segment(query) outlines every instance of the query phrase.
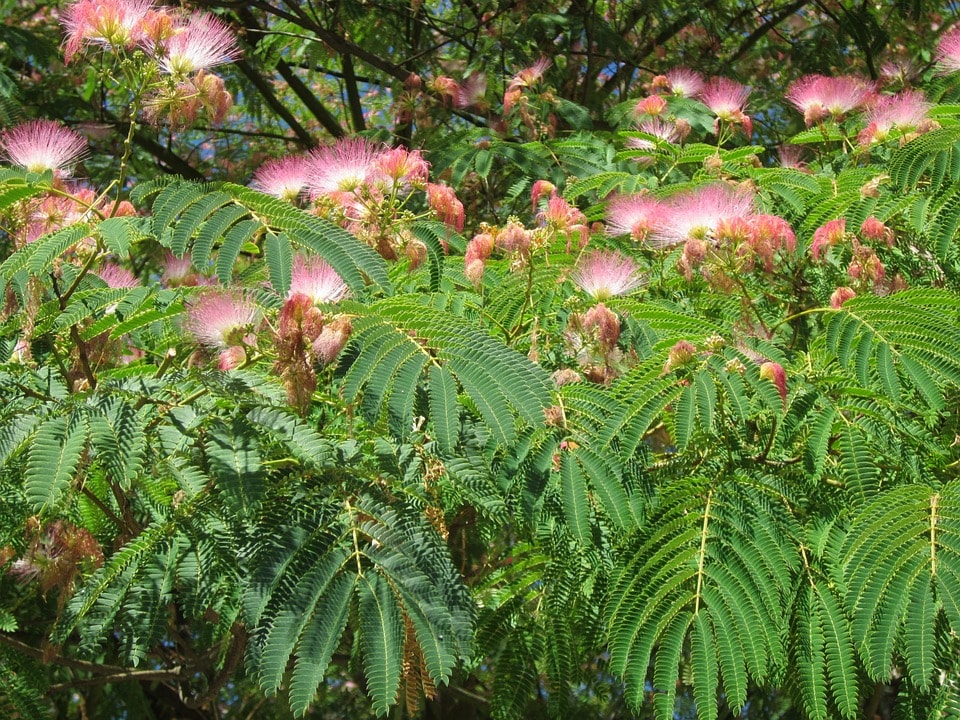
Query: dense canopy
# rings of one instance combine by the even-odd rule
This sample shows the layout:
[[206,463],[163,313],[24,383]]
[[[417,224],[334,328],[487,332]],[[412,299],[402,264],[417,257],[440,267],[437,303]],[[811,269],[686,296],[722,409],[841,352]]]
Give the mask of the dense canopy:
[[190,2],[178,7],[151,0],[0,1],[0,718],[733,718],[937,718],[960,713],[960,29],[953,6],[837,0],[662,2]]

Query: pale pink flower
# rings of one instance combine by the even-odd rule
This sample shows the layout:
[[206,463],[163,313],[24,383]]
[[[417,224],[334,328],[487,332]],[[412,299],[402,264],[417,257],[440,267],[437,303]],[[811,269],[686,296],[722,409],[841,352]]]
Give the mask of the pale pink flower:
[[307,258],[299,255],[294,260],[291,282],[288,297],[298,294],[302,294],[308,296],[314,304],[336,303],[349,295],[349,288],[336,271],[325,261],[320,258],[311,256]]
[[701,240],[714,240],[717,231],[724,223],[728,223],[736,219],[747,219],[752,215],[753,197],[751,193],[741,190],[737,190],[725,184],[713,184],[677,194],[670,198],[662,220],[657,226],[648,241],[653,247],[666,247],[685,242],[690,239]]
[[505,252],[510,253],[516,253],[524,257],[528,256],[532,239],[532,233],[526,229],[523,225],[515,221],[511,221],[496,234],[496,245]]
[[85,43],[117,48],[127,48],[137,44],[142,34],[142,22],[152,7],[151,0],[79,0],[65,7],[62,20],[67,37],[64,50],[67,64]]
[[412,188],[424,188],[428,179],[429,171],[429,165],[424,159],[419,150],[410,151],[402,146],[385,150],[377,156],[374,168],[379,180],[384,181],[388,190],[396,189],[405,192]]
[[864,220],[861,226],[860,233],[864,239],[885,243],[888,247],[893,246],[895,237],[893,230],[887,226],[880,220],[874,216],[870,216]]
[[178,287],[184,285],[196,284],[190,282],[194,274],[191,259],[188,255],[178,259],[173,253],[167,250],[164,259],[164,268],[161,277],[161,282],[168,287]]
[[937,63],[944,74],[955,72],[960,70],[960,27],[955,27],[943,35],[938,44],[936,55]]
[[218,360],[218,368],[222,371],[227,371],[235,369],[241,366],[247,359],[245,348],[241,345],[234,345],[221,350]]
[[446,106],[455,102],[462,92],[462,88],[453,78],[446,76],[439,76],[428,81],[428,88],[431,89],[441,97],[443,105]]
[[130,270],[112,263],[107,263],[95,274],[111,288],[132,288],[140,286],[139,281]]
[[545,208],[538,213],[538,219],[540,223],[555,231],[567,234],[569,243],[569,238],[572,233],[579,233],[581,244],[585,244],[589,235],[589,229],[586,216],[577,208],[571,205],[559,195],[552,195]]
[[16,126],[0,134],[0,151],[12,163],[33,172],[53,171],[62,175],[67,175],[66,168],[82,158],[87,153],[87,142],[80,134],[52,120],[34,120]]
[[819,260],[824,248],[831,247],[843,242],[846,230],[845,218],[840,218],[829,221],[815,230],[810,250],[814,260]]
[[332,145],[321,147],[311,151],[309,158],[308,188],[315,196],[354,192],[367,184],[376,168],[376,164],[382,151],[382,146],[378,146],[363,138],[344,138]]
[[634,109],[635,115],[656,117],[664,113],[668,108],[667,102],[660,95],[651,95],[639,100]]
[[251,186],[260,191],[291,202],[296,201],[306,187],[310,168],[310,163],[308,157],[302,155],[298,155],[268,160],[257,170],[252,179]]
[[510,86],[517,86],[528,87],[538,80],[542,78],[546,71],[551,66],[552,62],[548,57],[541,57],[532,65],[522,70],[512,78]]
[[784,168],[791,168],[801,170],[807,170],[807,165],[803,158],[805,151],[804,147],[800,145],[783,145],[778,148],[778,155],[780,166]]
[[505,91],[503,102],[504,108],[504,115],[509,114],[513,106],[519,99],[522,94],[522,90],[529,87],[541,78],[553,62],[548,58],[542,57],[532,65],[522,70],[512,78]]
[[635,194],[616,197],[608,203],[607,214],[607,229],[609,234],[614,235],[629,234],[635,241],[643,241],[662,224],[665,216],[665,209],[662,203],[654,197],[644,194]]
[[548,180],[538,180],[532,184],[531,196],[533,212],[537,211],[539,207],[539,201],[542,196],[546,195],[552,197],[556,192],[556,186]]
[[769,380],[775,385],[782,400],[784,407],[786,407],[787,399],[787,381],[784,368],[778,363],[770,361],[761,363],[759,374],[761,378]]
[[[639,123],[637,127],[638,130],[653,136],[663,141],[671,143],[677,143],[683,140],[681,130],[675,123],[666,121],[660,118],[648,118]],[[651,149],[654,147],[653,143],[642,138],[628,138],[625,144],[628,147],[642,149]]]
[[236,34],[227,24],[215,16],[208,13],[191,14],[187,24],[177,29],[167,41],[164,54],[160,61],[161,68],[169,74],[180,77],[202,70],[206,70],[218,65],[231,62],[239,57],[240,50]]
[[882,96],[866,114],[867,127],[858,136],[859,145],[865,146],[886,140],[891,131],[901,131],[911,130],[924,124],[931,106],[920,91],[905,91],[894,95]]
[[487,91],[487,76],[483,73],[478,71],[473,73],[458,87],[454,101],[457,108],[467,108],[482,104]]
[[248,333],[254,330],[261,317],[260,311],[252,299],[246,293],[221,290],[210,290],[201,294],[188,310],[185,327],[199,343],[210,348],[223,349],[244,343]]
[[695,71],[685,68],[676,68],[667,72],[665,76],[670,93],[680,97],[691,98],[699,94],[703,89],[705,84],[701,75]]
[[426,188],[428,204],[440,220],[458,231],[462,231],[465,221],[465,210],[463,204],[457,199],[454,189],[446,185],[429,183]]
[[726,122],[732,125],[742,125],[748,136],[752,134],[752,120],[743,112],[750,93],[749,88],[733,80],[723,77],[714,77],[709,80],[699,94],[699,99],[716,115],[715,132],[719,131],[719,122]]
[[830,306],[834,309],[838,309],[848,300],[856,296],[855,292],[851,287],[842,286],[835,289],[830,298]]
[[643,284],[644,280],[638,273],[638,267],[633,260],[616,251],[599,251],[585,254],[577,264],[577,268],[570,276],[572,281],[583,291],[598,301],[604,301],[614,296],[625,295]]
[[821,75],[807,75],[796,80],[787,91],[786,99],[804,114],[805,122],[808,127],[823,121],[828,117],[840,119],[850,112],[867,104],[874,95],[874,84],[860,77],[854,76],[826,77]]

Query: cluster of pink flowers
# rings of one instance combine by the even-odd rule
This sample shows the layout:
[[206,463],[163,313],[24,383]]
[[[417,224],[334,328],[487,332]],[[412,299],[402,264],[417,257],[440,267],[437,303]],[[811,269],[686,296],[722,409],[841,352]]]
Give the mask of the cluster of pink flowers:
[[[716,115],[715,132],[719,133],[721,123],[743,128],[748,137],[752,135],[752,119],[744,112],[751,91],[744,85],[725,77],[714,77],[707,80],[694,71],[683,68],[677,68],[654,78],[650,86],[656,93],[663,92],[677,97],[696,98]],[[641,130],[672,142],[683,139],[689,132],[689,126],[683,121],[666,122],[665,117],[670,105],[658,93],[640,99],[635,107],[635,114],[641,118]],[[650,124],[645,127],[643,123],[655,118],[662,120],[659,125]]]
[[290,288],[287,299],[281,309],[275,336],[277,354],[274,369],[284,383],[289,402],[305,414],[309,409],[317,381],[315,366],[330,364],[335,360],[348,341],[352,331],[350,316],[336,313],[330,314],[317,306],[335,304],[349,295],[348,287],[332,267],[319,258],[298,256],[295,260]]
[[146,101],[146,118],[153,123],[165,119],[173,126],[185,126],[195,121],[202,109],[215,122],[221,122],[232,104],[232,98],[221,77],[210,72],[212,68],[234,61],[240,54],[237,36],[227,24],[212,14],[179,11],[155,4],[150,0],[77,0],[65,8],[62,19],[66,36],[64,57],[68,63],[85,47],[93,46],[116,52],[142,51],[167,78],[153,89]]
[[601,302],[613,297],[627,294],[644,284],[644,278],[639,274],[637,264],[630,258],[615,250],[589,252],[582,256],[571,276],[574,283],[589,296]]
[[838,287],[830,299],[831,306],[836,308],[855,295],[857,290],[885,294],[898,291],[906,286],[901,275],[888,280],[885,266],[877,253],[878,249],[893,247],[896,239],[893,229],[877,218],[871,216],[865,219],[856,233],[848,232],[845,218],[834,219],[819,227],[814,233],[810,249],[811,256],[815,263],[828,259],[827,250],[838,246],[842,248],[844,257],[849,257],[846,271],[854,287]]
[[253,188],[293,203],[308,202],[315,212],[343,225],[373,246],[388,259],[396,258],[402,248],[415,264],[421,256],[421,244],[409,236],[398,222],[408,200],[415,191],[425,191],[428,205],[436,217],[458,231],[462,229],[465,218],[464,208],[451,187],[429,182],[429,165],[418,150],[408,150],[402,147],[391,148],[362,138],[348,138],[301,155],[269,160],[258,169],[251,182]]
[[[661,199],[648,194],[620,196],[609,201],[607,212],[607,230],[612,235],[629,234],[632,239],[653,248],[667,248],[682,244],[684,248],[679,263],[681,269],[688,278],[692,278],[693,270],[712,258],[724,267],[734,259],[740,271],[750,271],[759,266],[764,272],[774,272],[776,255],[794,253],[796,242],[794,232],[788,223],[778,216],[754,213],[754,196],[748,191],[722,183],[716,183]],[[716,268],[705,268],[705,276],[719,278]]]
[[0,153],[10,162],[31,172],[41,173],[50,171],[60,177],[69,177],[69,168],[85,156],[88,149],[86,139],[81,135],[55,121],[42,119],[27,122],[9,129],[0,134]]
[[840,120],[853,111],[864,107],[874,99],[876,92],[874,83],[856,76],[827,77],[820,75],[808,75],[800,78],[791,85],[786,94],[786,99],[804,114],[807,127],[823,122],[829,118]]
[[162,70],[171,75],[179,78],[235,60],[240,54],[236,35],[226,23],[209,13],[183,13],[164,6],[158,7],[150,0],[78,0],[65,7],[62,20],[66,35],[65,59],[68,64],[84,46],[92,45],[119,51],[139,48],[156,57]]
[[256,334],[262,315],[258,306],[248,293],[234,290],[205,289],[190,306],[184,325],[201,346],[219,351],[219,367],[223,370],[235,369],[246,360],[246,348],[256,345]]

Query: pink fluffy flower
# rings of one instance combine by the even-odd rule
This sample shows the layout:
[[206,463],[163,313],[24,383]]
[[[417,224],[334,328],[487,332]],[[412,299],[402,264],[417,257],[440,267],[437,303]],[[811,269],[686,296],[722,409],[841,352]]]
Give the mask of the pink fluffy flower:
[[890,132],[911,130],[924,124],[931,106],[920,91],[905,91],[894,95],[881,97],[866,115],[867,126],[858,136],[859,145],[865,146],[886,140]]
[[505,91],[503,102],[504,108],[504,115],[509,114],[512,108],[520,98],[524,89],[529,87],[542,78],[547,69],[549,68],[552,62],[549,58],[543,57],[530,66],[522,70],[512,78]]
[[260,191],[291,202],[295,202],[307,185],[310,163],[307,157],[301,155],[272,159],[267,161],[255,172],[251,183],[252,187]]
[[260,310],[249,296],[244,293],[233,292],[222,290],[212,290],[202,293],[188,311],[185,327],[201,345],[216,349],[223,349],[242,344],[247,334],[253,330],[260,319]]
[[336,303],[349,295],[349,288],[336,271],[325,261],[317,257],[305,258],[299,255],[294,260],[289,297],[299,293],[308,296],[314,304]]
[[11,162],[30,171],[39,173],[51,171],[66,175],[65,169],[83,157],[87,150],[87,142],[80,134],[51,120],[35,120],[18,125],[0,134],[0,151]]
[[316,195],[332,195],[339,193],[357,191],[371,179],[382,149],[364,138],[345,138],[332,145],[318,148],[310,153],[309,160],[308,189]]
[[96,274],[111,288],[131,288],[138,287],[140,283],[130,270],[112,263],[106,263]]
[[723,77],[716,77],[709,80],[699,94],[700,100],[717,116],[717,120],[744,127],[748,135],[752,135],[752,120],[743,112],[750,93],[749,88],[733,80]]
[[643,280],[638,274],[638,269],[633,260],[616,251],[597,251],[583,256],[570,277],[579,288],[598,301],[604,301],[614,296],[625,295],[643,284]]
[[691,239],[700,240],[712,240],[720,227],[738,219],[747,219],[752,215],[753,195],[741,190],[736,190],[725,184],[713,184],[673,196],[665,210],[663,219],[647,241],[655,247],[673,246]]
[[843,242],[846,230],[846,223],[845,218],[839,218],[830,221],[818,228],[814,233],[810,251],[814,260],[819,260],[824,248],[831,247]]
[[634,113],[639,116],[649,116],[654,117],[659,116],[665,112],[668,108],[667,102],[660,95],[651,95],[639,100],[634,109]]
[[824,121],[828,117],[839,119],[868,102],[874,94],[874,87],[872,83],[862,78],[854,76],[827,77],[819,75],[808,75],[800,78],[791,85],[786,94],[786,99],[804,114],[805,122],[808,127]]
[[607,209],[607,230],[612,235],[629,234],[636,241],[643,241],[662,224],[665,212],[662,203],[652,196],[643,194],[636,194],[617,197],[610,202]]
[[436,213],[440,220],[458,231],[462,231],[465,221],[465,210],[463,204],[457,199],[454,189],[446,185],[429,183],[426,187],[428,203],[431,209]]
[[667,72],[665,76],[670,92],[675,95],[680,97],[691,98],[699,94],[704,88],[705,83],[701,75],[695,71],[685,68],[676,68]]
[[787,380],[784,368],[779,363],[768,361],[761,364],[759,374],[761,378],[766,379],[773,383],[776,388],[785,408],[787,401]]
[[230,27],[217,17],[207,13],[191,15],[186,25],[177,29],[167,42],[164,54],[160,61],[161,68],[166,72],[177,77],[181,77],[233,61],[241,54],[236,35]]
[[960,27],[955,27],[942,36],[938,44],[936,55],[937,62],[943,73],[951,73],[960,70]]
[[91,44],[117,48],[131,47],[138,42],[142,34],[142,22],[152,7],[151,0],[78,0],[65,8],[62,21],[66,33],[65,54],[65,62],[69,62],[84,44]]
[[403,147],[398,147],[385,150],[378,155],[375,164],[375,171],[388,190],[399,190],[406,193],[412,188],[425,188],[429,173],[429,165],[425,160],[419,150],[410,151]]
[[571,205],[559,195],[552,195],[545,208],[538,213],[537,217],[540,223],[556,232],[566,234],[568,241],[568,251],[571,235],[579,233],[581,246],[586,243],[589,235],[589,229],[586,216],[577,208]]

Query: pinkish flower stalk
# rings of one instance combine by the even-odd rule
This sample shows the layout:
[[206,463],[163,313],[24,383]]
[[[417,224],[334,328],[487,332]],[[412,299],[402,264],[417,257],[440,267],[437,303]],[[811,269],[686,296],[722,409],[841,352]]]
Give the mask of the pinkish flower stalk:
[[349,296],[349,288],[336,271],[325,261],[317,257],[311,257],[305,258],[299,255],[294,260],[291,282],[288,297],[292,297],[296,294],[303,294],[310,298],[313,304],[335,303]]
[[309,158],[302,155],[298,155],[268,160],[256,171],[250,185],[257,190],[290,202],[295,202],[306,188],[310,166]]
[[787,100],[803,113],[807,127],[820,123],[830,117],[836,120],[840,120],[852,111],[862,107],[870,101],[875,91],[873,83],[857,76],[826,77],[821,75],[808,75],[800,78],[791,85],[786,95]]
[[151,0],[79,0],[65,7],[62,20],[66,34],[65,51],[65,62],[69,63],[82,46],[90,44],[120,49],[134,46],[140,39],[143,33],[142,22],[152,7]]
[[186,24],[176,30],[166,43],[164,55],[160,60],[160,66],[166,72],[176,77],[183,77],[201,70],[207,70],[222,64],[231,62],[240,56],[240,49],[235,32],[224,22],[215,16],[208,13],[192,14]]
[[465,223],[465,210],[463,205],[456,196],[454,189],[446,185],[428,183],[426,189],[428,204],[441,221],[452,227],[458,232],[462,231]]
[[602,302],[613,297],[627,294],[642,285],[644,280],[638,273],[638,267],[633,260],[616,251],[597,251],[583,256],[570,277],[579,288],[595,299]]
[[847,301],[856,296],[855,292],[851,287],[842,286],[835,289],[830,298],[830,306],[834,309],[839,309]]
[[249,296],[244,293],[232,292],[224,290],[212,290],[202,293],[188,310],[185,327],[200,344],[215,349],[223,349],[244,343],[248,333],[254,330],[261,317],[260,310]]
[[761,378],[768,380],[774,384],[782,400],[785,409],[787,400],[787,381],[784,368],[777,362],[768,361],[761,364],[759,373]]
[[0,152],[11,162],[31,172],[42,173],[50,170],[64,177],[69,174],[66,169],[84,156],[87,151],[87,142],[80,134],[52,120],[34,120],[13,127],[0,134]]

